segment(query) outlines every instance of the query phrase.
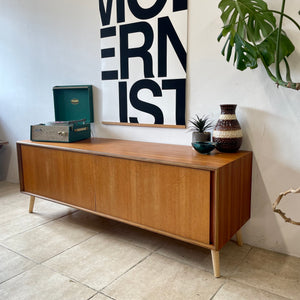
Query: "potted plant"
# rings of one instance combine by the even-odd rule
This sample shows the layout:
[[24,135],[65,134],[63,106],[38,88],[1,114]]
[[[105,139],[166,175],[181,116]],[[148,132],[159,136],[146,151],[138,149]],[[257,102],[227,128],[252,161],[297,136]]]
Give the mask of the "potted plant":
[[211,133],[207,130],[209,130],[213,128],[213,122],[207,117],[209,116],[204,115],[200,117],[198,115],[193,119],[188,121],[191,125],[189,127],[192,132],[192,142],[199,142],[210,141],[211,137]]
[[[291,22],[300,30],[300,25],[293,19],[284,13],[286,0],[282,0],[282,5],[280,11],[269,9],[265,1],[261,0],[222,0],[219,4],[219,8],[222,12],[221,16],[224,26],[217,40],[219,41],[224,37],[226,40],[222,52],[228,62],[233,56],[233,61],[237,68],[242,71],[248,68],[255,69],[258,65],[258,61],[260,60],[270,78],[278,85],[296,90],[300,90],[300,82],[292,81],[290,69],[288,62],[288,57],[294,52],[295,48],[282,27],[284,17]],[[285,67],[285,77],[282,73],[282,67]],[[274,15],[279,15],[278,24]],[[271,67],[274,64],[275,72]]]

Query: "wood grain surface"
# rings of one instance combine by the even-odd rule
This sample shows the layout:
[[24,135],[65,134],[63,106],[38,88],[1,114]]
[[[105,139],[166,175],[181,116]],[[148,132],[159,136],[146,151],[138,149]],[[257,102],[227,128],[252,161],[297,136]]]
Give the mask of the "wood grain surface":
[[244,224],[250,217],[252,160],[252,153],[248,151],[240,151],[236,153],[224,153],[214,152],[210,155],[202,155],[193,150],[191,146],[186,146],[119,140],[96,138],[73,143],[57,143],[22,141],[17,143],[19,170],[21,191],[31,195],[59,202],[117,220],[212,249],[217,251],[221,249]]
[[208,170],[216,170],[250,153],[246,151],[240,151],[236,153],[221,153],[217,151],[213,151],[210,155],[204,155],[197,152],[190,146],[165,144],[144,142],[140,142],[124,140],[97,138],[92,138],[73,143],[58,143],[23,141],[19,143],[41,147],[73,151],[81,153],[88,153],[97,155],[131,159],[135,160],[153,162],[165,164],[175,165]]
[[116,158],[98,157],[95,170],[96,186],[96,211],[122,219],[129,220],[135,223],[190,239],[209,244],[210,234],[210,172],[188,168],[178,167]]
[[93,184],[94,180],[92,171],[93,165],[93,157],[89,155],[66,151],[27,146],[23,144],[20,149],[22,154],[21,162],[22,164],[23,190],[27,192],[60,201],[70,204],[93,210],[95,209],[94,191]]
[[213,242],[217,249],[221,249],[246,222],[250,218],[251,206],[251,187],[252,153],[248,153],[250,154],[224,167],[219,169],[216,173],[217,180],[215,184],[216,192],[219,195],[214,199],[215,203],[213,204],[215,216],[215,238]]

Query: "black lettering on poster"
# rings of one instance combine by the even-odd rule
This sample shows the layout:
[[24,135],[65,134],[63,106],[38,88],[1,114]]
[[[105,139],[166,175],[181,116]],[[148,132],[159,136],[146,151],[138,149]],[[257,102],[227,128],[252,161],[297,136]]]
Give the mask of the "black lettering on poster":
[[[174,22],[175,15],[187,9],[187,0],[157,0],[149,7],[141,6],[142,0],[99,0],[99,6],[101,25],[100,36],[103,41],[115,42],[115,48],[111,47],[101,48],[101,60],[119,57],[118,67],[108,67],[109,69],[102,70],[102,81],[116,81],[119,98],[119,121],[127,123],[139,123],[139,116],[129,112],[128,108],[132,107],[136,112],[140,111],[152,116],[155,124],[165,124],[165,114],[171,113],[162,110],[159,105],[160,101],[170,101],[175,104],[174,118],[176,125],[185,125],[186,81],[185,77],[174,78],[174,74],[168,74],[168,70],[173,68],[169,61],[170,52],[173,57],[172,64],[175,56],[177,60],[177,68],[182,70],[181,74],[186,74],[186,51],[183,42],[177,32],[178,23]],[[148,89],[155,100],[156,105],[141,98],[140,93]],[[167,16],[162,13],[167,5],[172,5],[172,12]],[[130,69],[132,65],[139,68],[139,72]],[[174,100],[164,96],[166,96],[175,95]],[[126,20],[129,16],[130,13],[130,23]],[[132,21],[135,17],[136,21]]]

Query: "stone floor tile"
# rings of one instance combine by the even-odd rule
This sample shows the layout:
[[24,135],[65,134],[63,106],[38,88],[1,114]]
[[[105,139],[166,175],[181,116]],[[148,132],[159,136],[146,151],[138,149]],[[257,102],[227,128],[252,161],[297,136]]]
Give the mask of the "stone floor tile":
[[101,232],[105,231],[104,230],[110,231],[114,230],[112,228],[116,226],[118,222],[87,212],[79,210],[60,219],[60,221],[85,227],[94,231]]
[[62,205],[57,205],[57,207],[52,210],[47,210],[47,212],[39,214],[40,213],[35,213],[29,214],[31,213],[26,212],[17,216],[10,215],[11,219],[4,222],[0,222],[0,241],[4,240],[17,234],[22,233],[29,230],[46,223],[50,222],[50,221],[61,217],[72,212],[69,208],[61,206]]
[[[172,258],[189,264],[200,268],[206,271],[213,273],[211,254],[210,250],[200,247],[179,241],[169,239],[157,252],[162,255],[167,256]],[[221,276],[228,276],[233,272],[246,256],[251,248],[250,246],[244,244],[243,247],[239,247],[235,242],[230,241],[221,249],[220,254],[220,260]]]
[[6,206],[17,208],[23,208],[21,209],[28,212],[29,202],[30,197],[27,195],[23,194],[18,191],[16,191],[12,190],[12,191],[4,193],[3,192],[1,193],[0,191],[0,207],[2,208],[3,205]]
[[26,206],[27,201],[26,197],[18,192],[13,192],[8,195],[2,196],[0,193],[0,224],[4,223],[8,221],[13,220],[13,218],[20,215],[24,215],[27,211],[28,213],[28,207],[27,210],[25,204]]
[[21,194],[19,191],[15,191],[10,194],[5,196],[0,196],[0,240],[6,239],[16,234],[23,232],[50,221],[64,216],[76,211],[75,209],[66,206],[36,198],[35,208],[34,213],[30,214],[28,211],[29,203],[29,196]]
[[253,248],[249,253],[247,257],[232,276],[233,279],[239,282],[247,284],[287,298],[299,300],[300,294],[300,258],[293,257],[257,248]]
[[35,228],[7,239],[1,242],[2,245],[27,257],[37,262],[42,262],[83,241],[98,233],[96,232],[78,225],[70,224],[57,220]]
[[[0,299],[36,300],[53,299],[107,300],[111,299],[122,300],[154,299],[173,300],[200,299],[225,300],[270,299],[274,300],[299,299],[300,291],[300,259],[248,246],[239,247],[231,241],[220,251],[221,274],[228,278],[215,279],[212,275],[211,255],[209,250],[164,237],[150,232],[49,201],[36,198],[33,215],[28,213],[29,195],[20,193],[19,185],[0,181],[0,245],[0,279]],[[35,262],[45,262],[37,266]]]
[[35,267],[5,282],[0,285],[0,299],[11,300],[62,300],[86,300],[91,298],[95,293],[95,291],[53,271],[41,265]]
[[113,299],[102,294],[97,294],[92,298],[89,300],[110,300]]
[[[19,185],[15,184],[11,184],[7,183],[9,187],[11,185],[13,186],[8,189],[4,189],[4,191],[0,189],[0,206],[1,210],[0,214],[3,211],[5,216],[7,214],[2,207],[7,209],[11,207],[16,213],[23,214],[28,213],[30,199],[29,195],[21,193],[19,189]],[[56,218],[56,215],[51,216],[51,214],[62,213],[62,212],[69,213],[76,211],[76,209],[63,205],[36,197],[35,199],[34,212],[42,215],[46,215],[49,217]],[[1,218],[1,223],[3,220],[2,215]],[[5,187],[5,184],[2,185]]]
[[3,195],[14,192],[20,191],[20,187],[19,184],[6,182],[7,181],[0,181],[0,198],[2,194]]
[[[12,205],[5,204],[3,204],[1,205],[0,206],[0,225],[13,221],[18,218],[20,217],[28,214],[28,210],[26,211],[24,207],[16,207]],[[0,202],[1,203],[1,200]]]
[[150,231],[135,227],[124,223],[119,223],[119,221],[115,227],[111,229],[111,234],[116,237],[122,239],[135,245],[139,247],[145,248],[150,250],[152,251],[158,249],[168,238]]
[[267,291],[260,290],[250,286],[238,283],[232,281],[228,281],[218,292],[214,297],[213,300],[254,300],[252,299],[259,300],[288,300],[288,299],[277,295],[266,292]]
[[9,238],[13,236],[24,232],[40,225],[47,223],[51,221],[51,219],[44,218],[36,215],[32,215],[26,214],[27,215],[22,215],[17,217],[10,221],[0,224],[0,241],[2,241]]
[[[61,218],[62,217],[78,211],[77,209],[50,201],[42,199],[36,198],[35,201],[34,207],[33,214],[41,216],[44,216],[53,219]],[[28,207],[29,207],[29,200],[27,206]],[[26,211],[28,212],[28,208],[27,209]]]
[[131,243],[139,247],[142,247],[150,250],[154,250],[164,243],[166,238],[158,234],[145,230],[136,227],[120,222],[116,221],[90,213],[82,211],[78,211],[63,218],[60,220],[84,226],[88,226],[90,229],[97,230],[100,232],[107,231],[110,235],[123,240]]
[[216,279],[209,273],[191,266],[157,254],[153,254],[104,289],[103,293],[115,299],[130,300],[147,300],[160,299],[169,300],[198,299],[208,300],[213,296],[224,283],[224,279]]
[[1,246],[0,247],[0,283],[1,283],[27,270],[35,266],[36,264],[32,261],[9,250]]
[[86,241],[43,263],[47,266],[56,271],[66,275],[88,286],[97,290],[101,289],[138,263],[150,254],[151,252],[145,249],[137,247],[131,244],[112,237],[108,234],[103,233],[97,235]]

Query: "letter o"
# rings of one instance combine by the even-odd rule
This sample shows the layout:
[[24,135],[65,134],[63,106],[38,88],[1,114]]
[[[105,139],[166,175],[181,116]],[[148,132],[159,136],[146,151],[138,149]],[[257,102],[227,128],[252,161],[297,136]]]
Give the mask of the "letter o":
[[128,0],[128,4],[131,11],[136,18],[141,19],[143,20],[152,18],[159,14],[164,7],[166,3],[167,0],[157,0],[153,6],[151,7],[146,9],[141,7],[138,2],[138,0]]

